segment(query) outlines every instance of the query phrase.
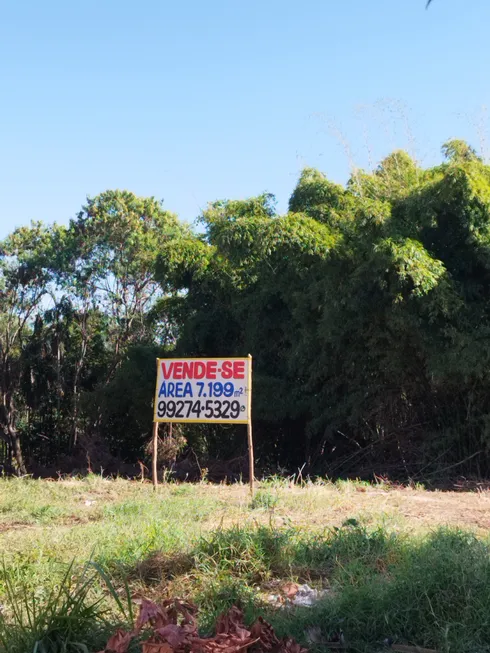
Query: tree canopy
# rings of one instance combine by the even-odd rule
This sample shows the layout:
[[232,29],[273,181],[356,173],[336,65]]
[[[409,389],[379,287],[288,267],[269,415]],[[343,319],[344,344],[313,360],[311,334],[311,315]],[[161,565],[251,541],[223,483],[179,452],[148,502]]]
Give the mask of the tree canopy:
[[[271,193],[243,200],[218,200],[207,205],[193,230],[153,198],[141,198],[128,191],[108,191],[88,200],[68,226],[35,224],[15,231],[0,244],[0,452],[6,471],[43,473],[98,466],[113,472],[144,459],[151,428],[155,358],[160,355],[219,356],[254,354],[254,413],[259,467],[265,470],[306,466],[307,472],[324,474],[375,473],[411,477],[448,468],[467,473],[489,473],[490,422],[490,169],[467,143],[455,140],[444,143],[442,164],[424,170],[403,151],[392,152],[373,172],[355,170],[345,186],[332,183],[319,170],[304,169],[292,193],[287,214],[279,215]],[[202,457],[228,458],[245,451],[246,443],[241,427],[191,426],[177,430],[180,444]]]

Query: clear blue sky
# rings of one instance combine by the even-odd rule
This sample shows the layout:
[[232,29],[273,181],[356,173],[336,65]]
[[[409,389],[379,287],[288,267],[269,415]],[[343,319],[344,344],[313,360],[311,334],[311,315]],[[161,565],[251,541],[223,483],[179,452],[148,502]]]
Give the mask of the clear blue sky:
[[65,222],[77,212],[86,197],[110,188],[123,188],[164,199],[167,207],[192,222],[207,201],[228,197],[239,198],[267,191],[275,193],[282,211],[303,165],[317,166],[336,181],[345,182],[351,165],[367,166],[395,147],[408,148],[426,165],[438,160],[440,144],[449,137],[468,138],[477,148],[490,146],[489,123],[482,107],[490,103],[489,0],[435,0],[426,12],[424,0],[192,0],[171,3],[165,0],[6,0],[0,1],[0,66],[1,96],[0,182],[1,198],[0,236],[32,219]]

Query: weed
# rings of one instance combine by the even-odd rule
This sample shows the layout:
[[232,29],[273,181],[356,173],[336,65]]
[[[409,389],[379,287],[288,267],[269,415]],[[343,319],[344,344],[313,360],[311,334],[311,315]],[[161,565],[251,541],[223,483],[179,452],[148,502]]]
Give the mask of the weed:
[[193,570],[194,566],[194,558],[190,553],[183,551],[172,554],[168,554],[161,551],[155,551],[146,558],[136,564],[134,577],[138,579],[144,586],[149,586],[159,584],[167,580],[171,580],[185,575]]
[[349,492],[359,490],[364,491],[371,487],[370,483],[366,481],[361,481],[360,479],[350,480],[346,480],[340,479],[335,481],[334,485],[339,491],[344,492]]
[[279,498],[277,494],[272,493],[271,491],[265,490],[258,490],[252,500],[250,506],[252,510],[259,509],[273,510],[279,502]]
[[[392,542],[396,555],[388,559],[385,573],[375,573],[365,564],[359,566],[357,582],[346,582],[346,576],[338,573],[334,592],[310,610],[299,610],[292,614],[274,613],[270,618],[279,631],[304,640],[304,630],[313,624],[321,624],[326,633],[342,628],[349,643],[355,651],[378,651],[384,639],[390,637],[400,642],[462,653],[490,651],[490,623],[487,616],[490,605],[490,550],[487,544],[466,533],[459,531],[440,530],[423,540]],[[363,562],[369,562],[369,558],[379,546],[379,537],[373,551],[369,545]]]
[[228,572],[244,578],[251,582],[259,582],[268,578],[274,573],[280,574],[284,571],[287,558],[287,549],[289,541],[289,532],[275,530],[268,527],[248,528],[242,528],[237,526],[227,530],[218,530],[206,538],[201,538],[195,553],[197,569],[206,574],[211,574],[217,572]]
[[94,579],[88,572],[88,566],[78,576],[74,574],[74,567],[70,565],[58,585],[51,588],[41,588],[34,594],[27,589],[14,587],[5,568],[2,573],[6,593],[7,605],[6,614],[0,615],[0,645],[5,653],[88,653],[88,646],[96,647],[103,642],[107,631],[100,599],[90,599],[90,594]]
[[[378,651],[386,636],[406,643],[465,653],[490,650],[490,545],[482,529],[479,537],[464,530],[436,529],[448,519],[469,525],[480,519],[486,498],[469,494],[434,493],[375,486],[370,490],[364,482],[306,483],[301,487],[285,487],[275,479],[261,486],[256,504],[251,507],[245,486],[181,485],[162,486],[156,494],[148,484],[104,480],[98,475],[83,480],[44,483],[30,479],[0,481],[0,540],[6,564],[0,576],[0,601],[5,607],[0,619],[0,652],[32,653],[37,643],[37,653],[83,653],[99,649],[104,629],[132,620],[128,603],[133,593],[161,593],[196,601],[201,609],[201,627],[209,628],[219,612],[238,602],[250,619],[260,612],[276,624],[280,632],[304,641],[305,628],[322,623],[325,637],[342,627],[349,642],[359,651]],[[291,580],[330,588],[325,599],[309,610],[277,611],[262,603],[262,597],[277,591]],[[84,572],[87,586],[71,562],[75,555],[79,563],[93,557],[97,563]]]
[[264,608],[257,594],[256,590],[241,578],[235,578],[225,574],[220,574],[203,583],[195,595],[195,600],[200,609],[200,627],[205,634],[210,634],[218,616],[235,605],[243,610],[246,622],[251,622]]
[[272,475],[265,478],[261,481],[261,486],[264,488],[282,489],[287,488],[291,485],[291,479],[288,477],[277,475]]

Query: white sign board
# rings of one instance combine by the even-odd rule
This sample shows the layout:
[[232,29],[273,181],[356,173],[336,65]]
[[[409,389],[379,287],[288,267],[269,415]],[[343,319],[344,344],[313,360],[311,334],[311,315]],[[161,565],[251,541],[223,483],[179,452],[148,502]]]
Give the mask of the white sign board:
[[251,416],[251,358],[211,358],[157,359],[157,377],[154,412],[154,422],[216,423],[233,423],[244,424],[249,423]]

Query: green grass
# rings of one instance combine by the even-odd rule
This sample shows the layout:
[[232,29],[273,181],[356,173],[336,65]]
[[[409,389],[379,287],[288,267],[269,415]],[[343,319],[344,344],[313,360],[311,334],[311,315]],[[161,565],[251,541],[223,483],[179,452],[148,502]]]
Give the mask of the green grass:
[[[0,576],[0,651],[8,653],[93,653],[101,648],[103,639],[122,621],[130,619],[126,596],[132,592],[153,598],[177,596],[195,601],[199,607],[202,632],[210,632],[218,614],[237,602],[244,608],[247,620],[264,614],[283,635],[291,635],[307,645],[307,630],[320,625],[324,639],[341,627],[353,651],[380,652],[384,638],[450,652],[490,652],[490,542],[478,524],[487,507],[487,496],[435,494],[417,490],[393,490],[356,483],[305,483],[300,489],[275,479],[261,486],[252,503],[244,486],[167,485],[154,494],[149,485],[91,478],[63,483],[22,480],[0,481],[0,542],[5,567]],[[326,597],[312,609],[278,610],[269,603],[267,595],[279,593],[281,585],[292,580],[327,589]]]
[[102,599],[92,597],[95,579],[88,566],[77,572],[72,564],[67,567],[63,575],[55,585],[40,587],[33,591],[21,585],[15,585],[8,571],[4,569],[2,575],[4,583],[6,603],[5,614],[0,614],[0,646],[8,653],[83,653],[102,647],[110,631],[108,624],[104,618],[106,611],[102,606]]
[[274,510],[278,506],[279,502],[279,498],[278,494],[266,489],[259,489],[256,493],[251,501],[250,506],[252,510],[259,509]]
[[360,573],[350,582],[345,582],[345,574],[335,575],[333,596],[309,610],[298,611],[292,615],[276,614],[273,621],[281,633],[302,637],[309,626],[321,624],[325,636],[341,628],[355,651],[375,651],[381,648],[382,641],[389,637],[402,642],[436,648],[441,651],[453,651],[473,653],[490,651],[490,546],[463,532],[441,530],[422,540],[394,543],[395,558],[380,556],[385,571]]

